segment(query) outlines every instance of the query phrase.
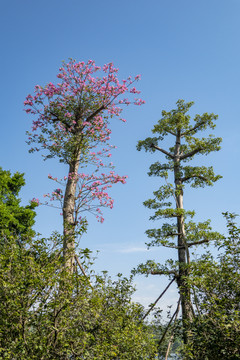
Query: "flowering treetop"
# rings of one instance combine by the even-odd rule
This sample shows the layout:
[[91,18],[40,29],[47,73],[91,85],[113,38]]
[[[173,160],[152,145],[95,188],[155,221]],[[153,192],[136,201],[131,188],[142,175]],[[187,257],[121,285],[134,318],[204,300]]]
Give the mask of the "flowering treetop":
[[[29,152],[45,150],[44,157],[45,159],[57,156],[60,161],[69,165],[68,175],[63,182],[51,176],[49,178],[54,180],[65,189],[58,188],[45,196],[51,201],[60,200],[63,214],[65,233],[74,232],[69,228],[74,229],[81,218],[80,213],[87,211],[94,213],[100,222],[104,221],[100,207],[113,207],[113,201],[106,191],[115,183],[125,183],[127,176],[119,176],[112,171],[113,163],[105,163],[104,159],[110,159],[112,146],[108,142],[110,138],[109,119],[115,116],[125,121],[121,116],[123,106],[131,104],[138,105],[144,104],[143,100],[135,97],[140,93],[133,84],[140,79],[140,75],[120,81],[117,76],[119,71],[110,63],[102,67],[96,66],[94,61],[90,60],[86,63],[70,59],[69,63],[63,63],[57,76],[59,80],[58,84],[49,83],[44,87],[36,85],[34,95],[28,95],[24,103],[26,107],[25,111],[36,116],[32,126],[32,131],[28,133],[28,143],[33,145]],[[90,170],[87,174],[79,173],[78,168],[91,165]],[[101,171],[105,166],[112,170],[107,174]],[[126,94],[130,95],[134,99],[129,99]]]
[[[132,104],[141,105],[145,102],[141,99],[137,98],[130,100],[123,95],[127,93],[133,94],[140,94],[133,84],[140,79],[140,74],[133,78],[129,77],[125,80],[119,81],[117,75],[118,69],[114,68],[112,63],[107,64],[102,67],[96,66],[94,61],[90,60],[86,63],[82,62],[77,62],[71,59],[68,63],[63,64],[57,77],[60,81],[56,85],[49,83],[44,87],[37,85],[35,87],[35,95],[28,95],[24,104],[26,107],[25,112],[37,115],[37,119],[33,121],[32,132],[28,132],[28,143],[36,145],[31,148],[30,152],[37,151],[41,149],[49,150],[45,158],[58,156],[61,162],[70,163],[73,159],[76,148],[81,147],[81,163],[86,162],[87,155],[87,163],[92,155],[88,150],[94,148],[100,143],[106,143],[109,139],[111,131],[108,127],[108,119],[117,116],[120,120],[125,121],[125,119],[121,118],[122,106]],[[103,76],[96,76],[99,74]]]

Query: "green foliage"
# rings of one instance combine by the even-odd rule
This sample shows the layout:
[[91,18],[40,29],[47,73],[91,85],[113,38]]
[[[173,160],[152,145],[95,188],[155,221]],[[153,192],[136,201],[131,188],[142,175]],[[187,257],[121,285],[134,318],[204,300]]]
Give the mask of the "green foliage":
[[[185,226],[186,234],[185,239],[187,244],[192,246],[195,244],[199,243],[204,240],[208,240],[206,244],[212,240],[219,241],[224,237],[216,231],[212,231],[212,227],[210,225],[210,220],[208,220],[204,222],[195,223],[192,221],[185,222]],[[171,242],[167,239],[174,239],[178,234],[178,230],[176,225],[172,224],[164,223],[160,229],[150,229],[146,231],[148,238],[152,239],[151,242],[147,243],[147,247],[155,246],[159,246],[163,245],[167,247],[178,248],[174,242]]]
[[22,239],[26,236],[32,236],[34,233],[32,227],[34,224],[35,213],[33,210],[37,205],[33,203],[25,207],[20,205],[20,200],[18,196],[21,189],[25,184],[23,174],[16,172],[13,176],[9,171],[5,171],[0,168],[0,233],[4,232],[5,233],[17,235],[18,239],[24,240]]
[[139,264],[135,270],[135,267],[132,271],[132,274],[135,275],[139,273],[143,274],[147,277],[149,274],[156,275],[163,275],[170,276],[174,275],[177,276],[178,272],[178,262],[171,259],[170,259],[166,261],[165,265],[158,263],[153,260],[149,260],[144,264]]
[[[162,111],[162,117],[152,129],[153,137],[149,137],[138,142],[137,149],[152,152],[158,152],[161,156],[165,156],[166,161],[157,161],[150,166],[148,176],[158,176],[166,182],[153,192],[154,197],[145,201],[143,205],[154,211],[149,220],[157,220],[166,219],[170,221],[155,229],[149,229],[145,232],[150,240],[146,246],[164,246],[177,250],[176,258],[167,260],[164,265],[154,260],[148,260],[145,264],[141,264],[132,272],[147,275],[165,275],[176,281],[180,295],[182,311],[183,337],[184,343],[188,343],[188,328],[194,316],[189,279],[190,274],[191,252],[192,247],[202,244],[207,244],[213,240],[218,241],[222,238],[220,234],[212,230],[209,221],[197,224],[187,220],[195,215],[195,211],[183,209],[183,197],[185,189],[189,185],[194,188],[207,186],[211,186],[222,177],[214,174],[213,167],[185,165],[197,155],[207,155],[212,152],[220,150],[221,139],[210,134],[206,137],[195,136],[208,129],[214,129],[217,115],[205,113],[201,115],[196,114],[193,119],[187,114],[194,102],[186,103],[182,100],[178,100],[176,109],[169,111]],[[168,135],[174,140],[169,148],[163,148],[159,145]]]
[[196,308],[198,312],[196,317],[190,327],[191,335],[189,343],[184,347],[185,359],[218,360],[216,359],[231,360],[240,359],[240,270],[240,228],[235,224],[234,215],[226,213],[225,216],[227,220],[228,236],[223,239],[218,241],[217,246],[221,250],[216,259],[209,253],[201,257],[199,260],[192,263],[192,275],[190,279],[191,285],[195,293]]
[[[222,177],[219,175],[215,175],[212,166],[208,167],[204,166],[187,166],[183,163],[192,159],[197,154],[208,154],[213,151],[219,151],[222,138],[216,138],[211,134],[206,138],[201,138],[194,136],[198,133],[209,128],[214,130],[217,115],[205,113],[201,115],[196,114],[192,121],[191,118],[187,113],[193,104],[193,102],[186,103],[182,100],[177,100],[177,108],[168,112],[162,110],[162,117],[152,129],[152,133],[157,136],[143,140],[138,142],[137,149],[153,152],[157,151],[165,155],[168,162],[164,163],[157,161],[150,166],[149,176],[158,176],[166,180],[166,184],[160,186],[158,190],[153,192],[154,198],[146,200],[143,204],[148,208],[154,210],[154,214],[150,216],[150,220],[158,220],[163,218],[171,220],[183,218],[185,230],[184,238],[186,243],[193,242],[201,242],[206,240],[206,243],[214,239],[221,238],[221,235],[212,231],[209,221],[202,223],[196,224],[192,221],[186,222],[187,217],[193,217],[195,213],[194,211],[185,210],[179,203],[179,199],[183,196],[183,192],[188,184],[194,188],[198,187],[211,186]],[[146,245],[150,246],[161,245],[169,247],[177,248],[177,244],[172,241],[182,234],[177,227],[177,224],[168,224],[164,223],[160,229],[150,229],[146,231],[147,236],[152,240]],[[159,147],[159,142],[169,135],[175,138],[174,146],[165,150]],[[176,207],[172,206],[171,198],[175,202]],[[172,176],[172,184],[167,181]],[[171,243],[167,240],[171,238]]]
[[155,359],[156,349],[154,339],[147,326],[141,320],[143,309],[140,305],[132,303],[131,296],[134,290],[130,281],[120,276],[113,282],[107,275],[97,276],[89,269],[87,256],[80,254],[82,264],[87,272],[91,274],[91,280],[76,269],[71,275],[64,267],[61,249],[62,237],[55,235],[49,240],[41,239],[30,241],[26,245],[16,242],[15,237],[1,235],[0,247],[0,358],[5,360],[20,359],[32,360],[37,359],[87,359],[91,360],[124,359]]

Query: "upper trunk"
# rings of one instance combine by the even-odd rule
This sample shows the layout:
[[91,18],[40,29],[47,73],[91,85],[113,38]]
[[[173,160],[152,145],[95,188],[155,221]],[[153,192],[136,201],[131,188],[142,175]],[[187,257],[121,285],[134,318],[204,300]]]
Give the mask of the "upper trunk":
[[64,242],[63,247],[65,266],[72,272],[74,268],[75,244],[75,230],[76,226],[75,211],[75,198],[76,190],[78,179],[78,172],[80,161],[80,150],[75,155],[74,159],[70,162],[69,166],[69,170],[67,183],[64,197],[63,208],[63,214]]
[[[178,255],[179,267],[178,286],[180,294],[181,302],[182,314],[184,333],[184,342],[187,343],[187,338],[186,325],[185,327],[186,322],[191,321],[193,316],[189,285],[187,283],[188,272],[189,256],[188,250],[185,238],[185,232],[184,215],[182,214],[177,217],[178,239]],[[183,209],[183,192],[180,171],[180,141],[181,139],[180,132],[177,133],[176,140],[174,156],[174,173],[175,189],[176,209]]]

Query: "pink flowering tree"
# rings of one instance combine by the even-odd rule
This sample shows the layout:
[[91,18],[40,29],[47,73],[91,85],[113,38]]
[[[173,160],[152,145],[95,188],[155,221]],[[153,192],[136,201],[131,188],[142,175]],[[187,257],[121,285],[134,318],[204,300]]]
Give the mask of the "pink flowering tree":
[[[76,229],[81,223],[81,212],[89,211],[95,214],[99,221],[103,221],[101,207],[106,206],[112,208],[113,201],[108,194],[108,189],[115,183],[125,183],[126,177],[117,175],[113,171],[113,164],[108,162],[113,147],[109,143],[111,131],[109,127],[109,119],[116,117],[125,122],[121,115],[124,105],[141,105],[145,102],[137,97],[139,92],[134,85],[140,78],[139,74],[134,78],[129,77],[125,80],[119,81],[118,76],[118,69],[114,68],[112,63],[107,64],[102,67],[96,66],[94,61],[90,60],[86,63],[70,59],[69,63],[63,63],[57,76],[59,80],[57,84],[49,83],[44,87],[36,85],[34,95],[28,95],[24,103],[26,112],[35,116],[32,127],[32,131],[28,133],[28,143],[31,147],[30,152],[43,150],[44,159],[58,157],[59,161],[68,165],[68,173],[63,182],[49,175],[50,178],[56,181],[61,185],[51,194],[45,194],[52,201],[59,200],[62,208],[64,235],[64,242],[63,249],[66,267],[73,269]],[[90,171],[79,172],[80,168],[85,168]],[[101,169],[111,168],[107,173]],[[130,95],[131,99],[125,95]]]

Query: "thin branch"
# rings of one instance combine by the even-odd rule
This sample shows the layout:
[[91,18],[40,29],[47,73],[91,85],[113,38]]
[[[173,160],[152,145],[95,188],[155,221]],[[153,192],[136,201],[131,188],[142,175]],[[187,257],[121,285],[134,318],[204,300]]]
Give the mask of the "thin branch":
[[197,148],[194,150],[184,155],[180,155],[179,159],[180,161],[185,159],[189,157],[191,157],[202,150],[203,150],[202,147],[198,147],[200,148]]
[[191,129],[181,134],[181,138],[182,137],[188,134],[193,131],[195,131],[199,127],[205,123],[205,121],[203,121],[197,124]]
[[91,114],[86,120],[87,122],[91,120],[93,118],[100,112],[106,108],[109,104],[105,105],[103,105],[95,111],[93,111],[95,112]]
[[182,178],[181,179],[182,182],[184,182],[195,177],[205,181],[209,180],[205,177],[201,176],[202,175],[193,174],[193,175]]
[[150,147],[162,152],[163,153],[168,156],[172,159],[174,159],[174,155],[173,155],[165,150],[153,144],[151,144]]
[[179,236],[183,234],[181,233],[166,233],[168,234],[164,235],[165,237],[174,236]]
[[[92,114],[85,120],[87,121],[91,120],[94,117],[100,112],[108,107],[119,95],[119,93],[118,93],[114,96],[113,96],[111,100],[109,100],[107,104],[103,105],[99,108]],[[127,85],[127,87],[131,86],[131,85],[134,81],[132,83]],[[106,95],[106,91],[105,89],[105,93]],[[81,99],[80,97],[80,101],[81,103]],[[109,83],[109,80],[108,81]],[[107,87],[106,88],[107,90]],[[105,95],[104,96],[105,98]]]
[[175,275],[173,278],[164,290],[155,301],[151,306],[149,310],[147,312],[143,317],[141,320],[141,321],[145,319],[153,309],[156,305],[157,303],[165,293],[173,282],[174,282],[175,278]]
[[173,276],[177,277],[177,272],[173,270],[163,271],[155,270],[157,271],[152,270],[150,273],[152,274],[150,275],[175,275]]
[[210,239],[205,239],[203,240],[189,243],[185,243],[185,244],[181,246],[167,245],[161,244],[164,246],[169,248],[178,249],[188,248],[192,246],[197,245],[204,243],[206,243],[210,241]]
[[163,246],[168,248],[177,249],[182,249],[187,247],[184,245],[180,246],[174,245],[160,244]]
[[169,341],[165,357],[165,360],[168,360],[169,353],[171,348],[172,342],[174,336],[173,332],[172,334]]
[[[168,358],[168,357],[171,347],[174,336],[174,331],[176,326],[176,322],[180,308],[180,306],[179,307],[178,305],[177,310],[174,321],[173,327],[172,334],[169,341],[167,351],[165,356],[165,360],[169,359]],[[180,305],[180,303],[178,304]]]
[[93,287],[89,279],[89,278],[85,272],[85,271],[80,262],[79,259],[76,254],[74,256],[77,263],[83,274],[86,278],[88,281],[91,288],[93,289]]
[[161,338],[158,343],[158,346],[160,346],[163,341],[170,326],[172,322],[178,314],[180,307],[180,297],[178,301],[177,307],[168,324]]
[[194,303],[196,307],[198,314],[199,316],[200,314],[199,304],[198,300],[194,287],[192,287],[192,290],[194,299]]
[[69,129],[71,127],[67,122],[62,119],[60,120],[58,116],[54,113],[51,111],[48,112],[51,114],[51,115],[56,117],[56,119],[51,119],[52,122],[57,122],[58,121],[62,123]]
[[175,133],[169,130],[166,130],[166,132],[167,132],[173,135],[173,136],[177,136]]
[[198,245],[203,243],[207,243],[211,240],[209,239],[203,239],[203,240],[190,243],[187,244],[188,247],[195,246],[193,245]]

